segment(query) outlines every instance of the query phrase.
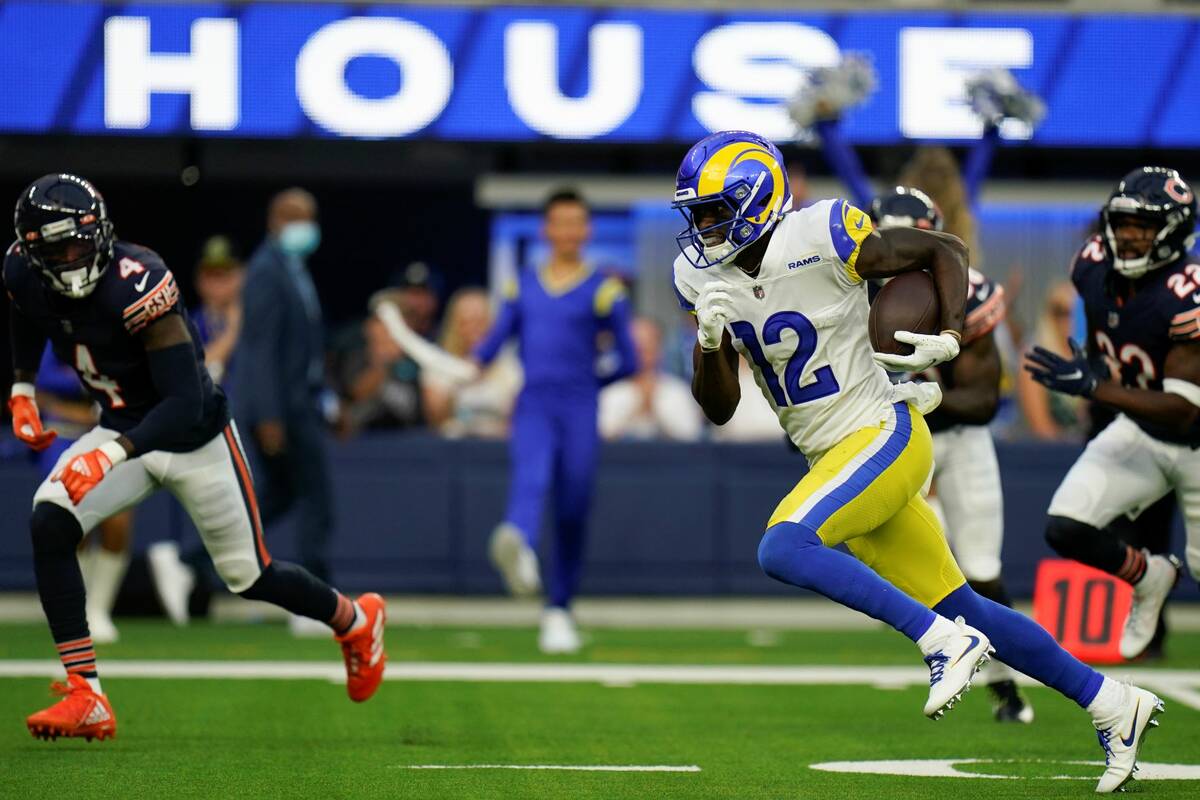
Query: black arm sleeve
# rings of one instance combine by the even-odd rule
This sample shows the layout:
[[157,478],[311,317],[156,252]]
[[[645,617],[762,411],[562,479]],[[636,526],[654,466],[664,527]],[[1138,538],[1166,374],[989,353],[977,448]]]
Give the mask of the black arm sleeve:
[[47,338],[37,327],[30,322],[14,303],[10,303],[10,341],[13,367],[15,373],[26,373],[30,376],[36,375],[42,360]]
[[133,457],[162,448],[181,430],[199,423],[203,415],[203,389],[193,344],[187,342],[160,349],[147,351],[151,376],[155,388],[161,399],[136,426],[124,435],[134,446]]

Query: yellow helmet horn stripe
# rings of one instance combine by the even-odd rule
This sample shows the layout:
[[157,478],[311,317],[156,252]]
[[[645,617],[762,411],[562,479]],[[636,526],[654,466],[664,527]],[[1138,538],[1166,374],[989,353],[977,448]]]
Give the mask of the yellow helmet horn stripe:
[[782,198],[784,190],[782,169],[775,158],[767,151],[754,143],[746,142],[736,142],[727,145],[714,153],[704,165],[697,183],[697,194],[701,197],[718,194],[724,190],[726,178],[731,167],[744,158],[756,160],[768,167],[773,179],[773,191],[771,199],[764,211],[755,217],[748,218],[753,224],[762,224],[776,208]]

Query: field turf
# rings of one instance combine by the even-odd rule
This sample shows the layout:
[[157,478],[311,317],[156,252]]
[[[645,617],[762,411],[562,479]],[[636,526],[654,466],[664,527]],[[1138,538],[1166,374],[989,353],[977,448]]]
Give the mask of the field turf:
[[[342,687],[324,679],[105,677],[105,665],[119,662],[295,662],[311,668],[339,658],[332,642],[291,639],[281,625],[197,625],[180,631],[160,623],[120,620],[122,642],[98,648],[102,680],[119,717],[118,738],[109,742],[36,741],[25,730],[22,717],[49,702],[43,677],[0,677],[0,797],[47,798],[211,797],[430,798],[924,798],[968,791],[973,799],[1090,797],[1100,766],[1068,764],[1102,756],[1085,713],[1047,689],[1029,689],[1038,717],[1031,727],[994,724],[985,690],[977,689],[941,723],[921,717],[925,688],[882,689],[864,685],[769,685],[753,677],[778,666],[921,666],[911,645],[892,632],[596,630],[584,655],[550,660],[535,653],[533,630],[389,627],[391,664],[442,662],[495,667],[533,663],[745,666],[746,682],[733,684],[463,681],[388,681],[366,705],[350,704]],[[1021,776],[1024,780],[913,777],[817,771],[810,763],[884,759],[990,759],[989,763],[959,764],[960,771]],[[1146,762],[1200,765],[1200,712],[1169,699],[1167,712],[1142,753]],[[0,671],[19,660],[47,659],[53,653],[45,628],[37,625],[0,625]],[[411,765],[662,765],[698,767],[700,771],[632,773],[494,769],[412,770]],[[1200,780],[1136,781],[1132,791],[1147,798],[1200,797]],[[1175,634],[1166,668],[1200,670],[1200,634]]]

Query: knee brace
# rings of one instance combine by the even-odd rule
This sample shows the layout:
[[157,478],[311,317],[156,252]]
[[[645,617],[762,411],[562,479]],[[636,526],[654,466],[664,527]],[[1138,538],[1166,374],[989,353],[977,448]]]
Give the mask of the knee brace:
[[55,556],[65,554],[73,554],[82,539],[83,533],[80,523],[69,511],[53,503],[41,502],[35,506],[30,519],[30,527],[34,556]]
[[801,524],[789,522],[781,522],[770,527],[763,536],[758,549],[758,562],[764,573],[777,580],[784,580],[783,576],[786,570],[795,579],[796,554],[799,550],[809,547],[824,546],[815,531]]

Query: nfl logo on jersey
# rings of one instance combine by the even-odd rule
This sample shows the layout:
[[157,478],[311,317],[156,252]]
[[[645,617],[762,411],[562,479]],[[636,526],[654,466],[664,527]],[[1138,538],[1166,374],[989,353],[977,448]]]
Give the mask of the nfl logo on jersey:
[[755,297],[760,300],[764,299],[765,293],[763,287],[760,285],[755,285],[752,290]]

